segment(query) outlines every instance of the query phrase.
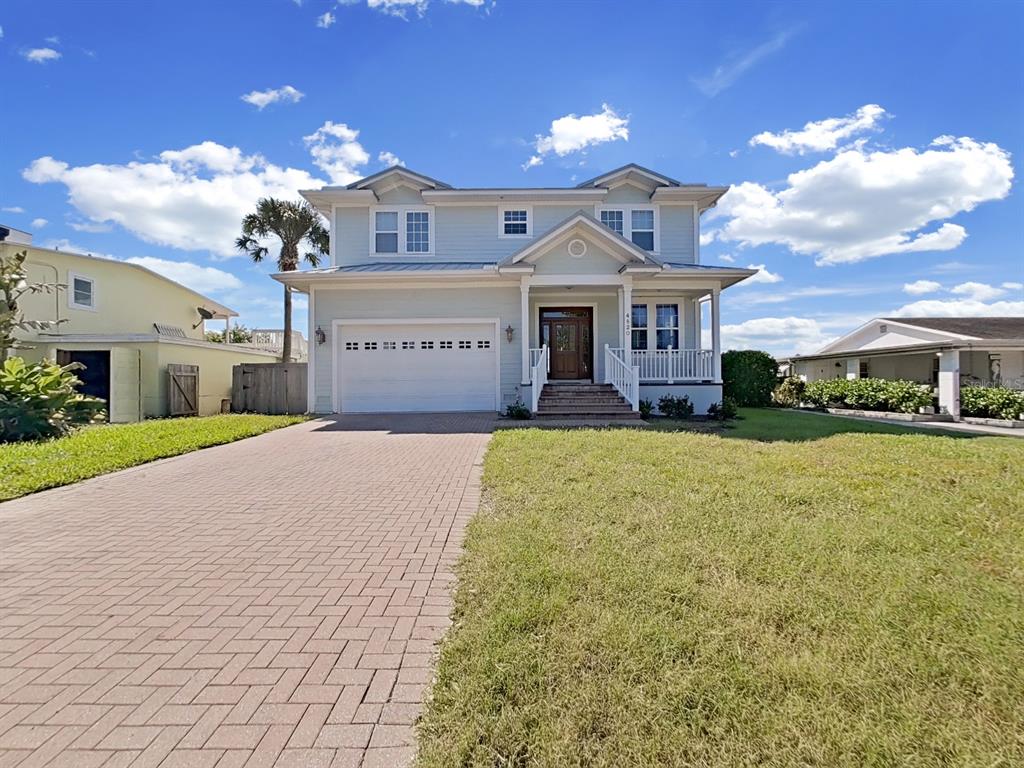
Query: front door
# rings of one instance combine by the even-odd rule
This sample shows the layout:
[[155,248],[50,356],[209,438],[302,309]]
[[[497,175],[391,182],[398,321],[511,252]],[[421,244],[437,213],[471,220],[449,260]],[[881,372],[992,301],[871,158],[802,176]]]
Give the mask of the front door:
[[550,350],[550,379],[591,379],[593,375],[592,366],[592,310],[588,308],[544,308],[540,310],[540,327],[542,344],[547,344]]

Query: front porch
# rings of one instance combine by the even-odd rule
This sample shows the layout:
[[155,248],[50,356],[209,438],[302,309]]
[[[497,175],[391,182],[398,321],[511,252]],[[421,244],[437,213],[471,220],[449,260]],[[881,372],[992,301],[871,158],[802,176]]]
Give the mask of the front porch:
[[[536,277],[521,279],[521,327],[528,330],[521,338],[521,398],[537,414],[545,385],[563,383],[587,383],[611,385],[635,413],[642,398],[656,401],[663,394],[688,395],[700,411],[721,399],[719,302],[721,286],[703,281],[675,280],[673,287],[637,286],[629,275],[613,275],[603,284],[595,282],[592,275],[584,285],[547,285]],[[711,345],[702,345],[704,328],[708,328]]]

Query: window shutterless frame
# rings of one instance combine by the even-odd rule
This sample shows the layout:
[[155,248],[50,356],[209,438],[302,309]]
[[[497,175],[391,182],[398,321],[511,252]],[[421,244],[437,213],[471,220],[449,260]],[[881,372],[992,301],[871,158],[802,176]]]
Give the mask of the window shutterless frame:
[[369,219],[370,255],[401,256],[421,256],[434,254],[434,228],[435,222],[434,209],[428,206],[416,205],[382,205],[371,207]]
[[498,207],[498,235],[499,239],[527,238],[532,237],[533,221],[533,206],[520,204],[514,205],[502,205]]
[[635,244],[642,249],[655,254],[660,253],[660,205],[620,205],[610,204],[602,206],[595,206],[595,216],[604,224]]
[[97,307],[96,294],[96,285],[94,279],[74,272],[69,272],[67,292],[69,308],[91,311],[96,311]]

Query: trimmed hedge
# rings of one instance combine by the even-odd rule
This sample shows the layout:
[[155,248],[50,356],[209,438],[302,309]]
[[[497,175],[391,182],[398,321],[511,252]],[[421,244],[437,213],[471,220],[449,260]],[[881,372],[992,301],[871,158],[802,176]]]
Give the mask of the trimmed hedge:
[[778,380],[778,365],[775,359],[766,352],[755,350],[731,350],[723,353],[721,359],[723,386],[723,396],[731,398],[739,407],[766,407],[772,403],[772,393]]
[[904,413],[917,413],[920,408],[932,405],[933,399],[930,387],[909,381],[867,378],[863,379],[826,379],[808,383],[803,394],[803,401],[823,407],[832,407]]
[[963,415],[976,417],[1013,420],[1020,419],[1024,411],[1024,392],[998,387],[973,387],[962,387],[960,395],[961,411]]

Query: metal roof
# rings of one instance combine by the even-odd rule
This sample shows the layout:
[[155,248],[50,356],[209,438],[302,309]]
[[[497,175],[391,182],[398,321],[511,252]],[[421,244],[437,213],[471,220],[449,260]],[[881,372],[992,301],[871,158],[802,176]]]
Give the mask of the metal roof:
[[719,272],[734,272],[746,274],[758,271],[739,267],[728,267],[715,265],[673,262],[662,262],[667,266],[674,270],[691,270],[700,271],[705,270]]
[[343,266],[315,271],[319,273],[369,273],[430,271],[488,269],[496,266],[496,262],[463,262],[444,261],[436,262],[394,263],[380,262]]
[[984,339],[1017,339],[1024,338],[1024,317],[945,317],[937,318],[917,317],[889,317],[882,320],[943,332]]

